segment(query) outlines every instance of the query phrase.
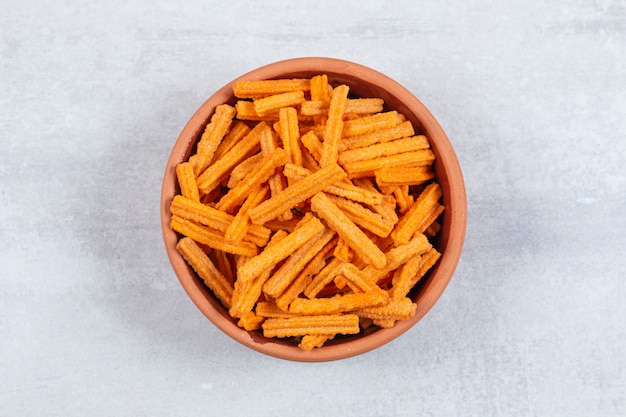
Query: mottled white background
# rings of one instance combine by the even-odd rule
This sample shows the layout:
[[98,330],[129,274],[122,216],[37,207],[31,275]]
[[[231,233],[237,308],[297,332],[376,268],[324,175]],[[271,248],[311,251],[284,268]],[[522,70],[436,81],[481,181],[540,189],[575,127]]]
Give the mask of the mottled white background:
[[[0,416],[417,416],[626,416],[626,4],[625,0],[509,1],[226,1],[4,1],[0,24]],[[243,347],[215,329],[186,297],[170,267],[162,243],[158,211],[162,174],[171,146],[187,120],[206,98],[228,81],[260,65],[297,56],[326,56],[352,60],[390,75],[418,96],[440,121],[458,153],[467,185],[469,217],[465,251],[454,277],[440,302],[415,328],[387,346],[355,358],[322,364],[294,363],[267,357]]]

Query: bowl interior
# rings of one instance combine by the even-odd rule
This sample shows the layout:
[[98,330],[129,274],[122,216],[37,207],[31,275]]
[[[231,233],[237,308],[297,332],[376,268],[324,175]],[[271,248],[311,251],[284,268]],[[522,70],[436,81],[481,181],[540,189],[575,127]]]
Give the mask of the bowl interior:
[[[466,221],[466,196],[461,170],[453,149],[445,133],[433,116],[420,101],[401,85],[381,73],[355,63],[327,58],[299,58],[267,65],[237,78],[219,90],[204,103],[191,118],[177,139],[167,164],[163,183],[161,203],[161,216],[164,241],[168,255],[177,276],[188,295],[204,315],[219,328],[235,340],[257,351],[279,358],[301,361],[326,361],[349,357],[377,348],[405,332],[422,318],[433,306],[442,294],[451,278],[460,257],[465,235]],[[323,73],[327,74],[332,85],[345,84],[350,87],[351,95],[362,97],[379,97],[385,101],[385,110],[396,110],[405,115],[413,124],[417,133],[426,135],[436,156],[434,169],[443,193],[443,202],[446,208],[441,221],[442,228],[434,243],[442,255],[439,261],[412,291],[410,296],[417,304],[417,312],[411,320],[398,321],[392,329],[371,328],[356,336],[337,337],[320,348],[305,352],[292,343],[279,339],[267,339],[259,332],[248,332],[238,327],[227,311],[204,285],[174,248],[179,238],[169,227],[170,218],[169,207],[173,198],[179,191],[175,173],[176,165],[185,160],[195,151],[195,145],[216,106],[223,103],[234,105],[236,100],[232,93],[232,85],[239,80],[269,79],[309,77]]]

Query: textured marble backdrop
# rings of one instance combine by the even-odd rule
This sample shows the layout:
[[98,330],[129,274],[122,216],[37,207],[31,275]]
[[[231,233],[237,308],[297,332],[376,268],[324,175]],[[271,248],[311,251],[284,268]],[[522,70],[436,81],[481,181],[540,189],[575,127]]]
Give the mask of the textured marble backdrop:
[[[422,415],[617,416],[626,414],[626,288],[626,237],[626,1],[417,1],[185,2],[163,1],[55,2],[26,0],[4,6],[0,27],[0,416],[219,415],[316,415],[405,416]],[[214,91],[238,75],[269,62],[297,56],[329,56],[355,61],[390,75],[417,95],[440,121],[458,153],[467,185],[469,216],[464,255],[446,293],[425,319],[403,337],[371,353],[339,362],[308,365],[277,360],[246,349],[217,331],[188,300],[171,270],[162,245],[158,208],[162,171],[175,138],[193,112]]]

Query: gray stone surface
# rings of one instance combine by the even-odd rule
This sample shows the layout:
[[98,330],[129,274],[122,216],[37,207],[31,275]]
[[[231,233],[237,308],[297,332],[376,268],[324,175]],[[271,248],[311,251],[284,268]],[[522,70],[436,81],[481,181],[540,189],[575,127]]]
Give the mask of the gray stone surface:
[[[555,416],[626,415],[626,256],[626,3],[622,1],[385,2],[365,1],[319,2],[185,2],[163,1],[58,2],[25,0],[5,6],[0,21],[0,416],[107,416],[308,415],[411,416],[480,415]],[[173,273],[162,246],[158,209],[162,172],[174,140],[193,112],[214,91],[238,75],[273,61],[300,56],[329,56],[355,61],[390,75],[418,96],[441,122],[458,154],[466,180],[469,213],[466,248],[453,280],[438,304],[416,327],[389,345],[355,358],[322,364],[293,363],[267,357],[245,348],[216,330],[189,301]]]

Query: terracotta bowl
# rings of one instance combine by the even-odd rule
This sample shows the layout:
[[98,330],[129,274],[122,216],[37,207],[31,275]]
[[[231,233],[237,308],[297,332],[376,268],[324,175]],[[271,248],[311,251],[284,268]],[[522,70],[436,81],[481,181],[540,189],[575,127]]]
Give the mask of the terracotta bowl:
[[[404,333],[421,320],[434,305],[442,294],[450,280],[460,258],[466,231],[466,194],[461,170],[455,153],[443,129],[425,106],[405,88],[390,78],[374,70],[355,63],[329,58],[296,58],[267,65],[243,75],[220,89],[203,104],[190,119],[175,142],[165,170],[160,207],[163,234],[166,250],[176,275],[190,298],[205,316],[217,327],[236,341],[259,352],[275,357],[289,360],[314,362],[335,360],[350,357],[370,351],[391,341]],[[371,328],[359,335],[336,338],[322,347],[308,352],[285,340],[264,338],[260,332],[249,332],[239,328],[227,311],[203,284],[175,249],[179,236],[169,228],[170,216],[169,207],[174,195],[179,192],[175,174],[175,165],[189,158],[200,135],[217,105],[224,103],[234,105],[235,99],[232,93],[232,84],[240,80],[246,80],[308,77],[326,72],[332,84],[346,83],[352,92],[362,97],[379,97],[384,99],[387,110],[396,110],[404,114],[414,125],[416,132],[424,134],[430,139],[431,147],[436,156],[434,168],[443,192],[443,202],[446,208],[441,220],[442,228],[434,244],[442,254],[438,263],[410,294],[418,306],[415,316],[410,320],[398,321],[392,329]]]

